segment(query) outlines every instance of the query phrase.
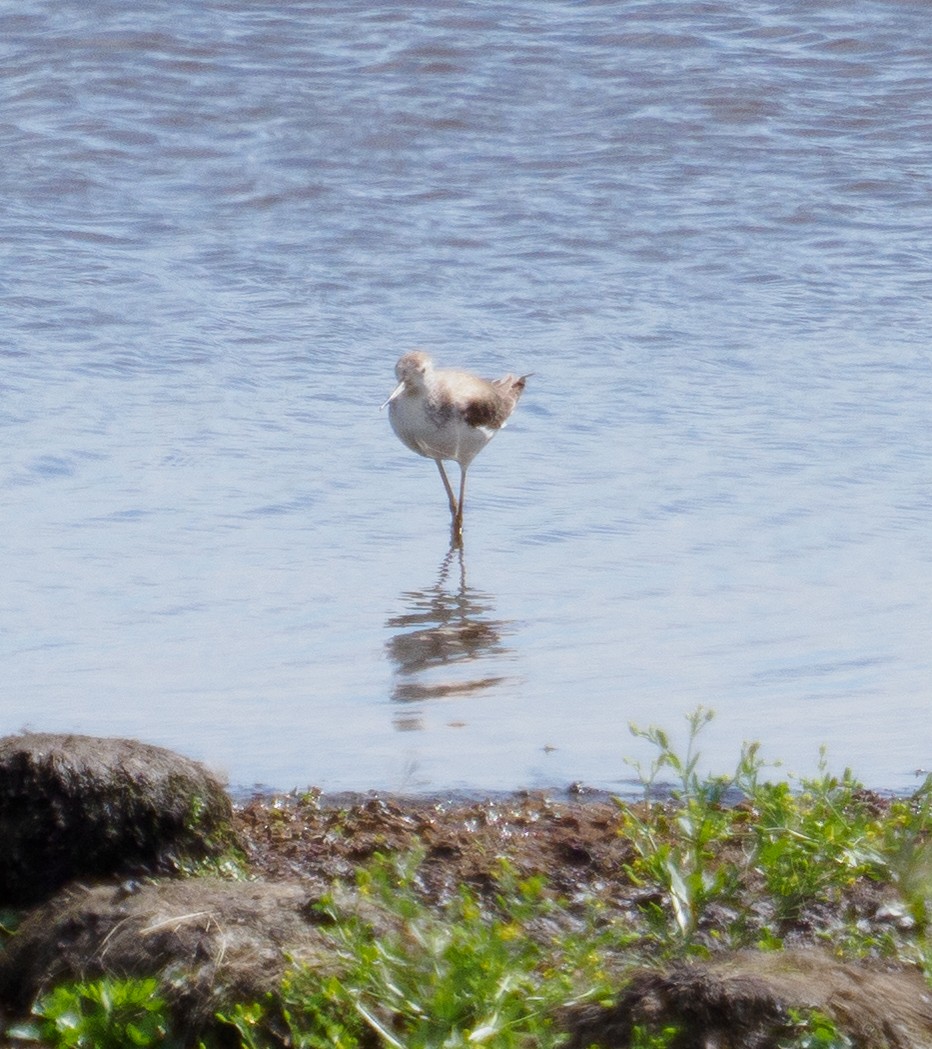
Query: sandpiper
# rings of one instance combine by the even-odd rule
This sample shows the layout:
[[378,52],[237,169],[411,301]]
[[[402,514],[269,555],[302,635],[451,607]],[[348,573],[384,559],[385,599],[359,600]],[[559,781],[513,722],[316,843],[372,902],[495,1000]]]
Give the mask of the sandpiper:
[[[394,368],[399,384],[382,407],[389,406],[389,418],[396,435],[411,450],[436,462],[448,497],[452,518],[452,534],[455,545],[462,541],[463,510],[467,469],[472,461],[510,417],[525,387],[527,375],[518,377],[511,375],[495,380],[485,380],[462,370],[436,369],[427,353],[413,351],[401,357]],[[461,470],[459,498],[455,496],[443,465],[443,460],[456,460]]]

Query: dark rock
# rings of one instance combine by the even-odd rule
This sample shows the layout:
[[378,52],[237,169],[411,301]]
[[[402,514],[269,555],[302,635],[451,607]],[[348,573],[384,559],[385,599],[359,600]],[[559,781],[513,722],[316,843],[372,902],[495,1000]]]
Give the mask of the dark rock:
[[26,906],[45,899],[70,880],[175,870],[181,864],[219,854],[231,844],[231,803],[220,782],[201,765],[162,748],[128,740],[69,735],[29,734],[0,738],[0,906]]
[[929,1049],[932,1045],[932,994],[918,972],[903,967],[881,970],[858,964],[841,962],[818,950],[743,952],[705,962],[683,963],[662,971],[644,970],[636,974],[611,1007],[587,1006],[569,1011],[564,1022],[572,1037],[565,1049],[628,1049],[636,1024],[657,1030],[666,1025],[677,1025],[681,1032],[671,1043],[671,1049],[776,1049],[791,1032],[789,1010],[817,1011],[828,1017],[859,1049]]

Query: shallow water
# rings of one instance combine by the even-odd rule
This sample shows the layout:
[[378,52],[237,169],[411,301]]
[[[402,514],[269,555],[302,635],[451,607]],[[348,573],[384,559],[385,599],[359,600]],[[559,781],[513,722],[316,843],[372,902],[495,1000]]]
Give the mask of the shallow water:
[[[728,769],[746,738],[802,775],[815,770],[824,743],[833,769],[849,763],[872,786],[906,789],[930,760],[929,545],[932,274],[932,30],[924,6],[908,3],[684,3],[302,4],[26,2],[0,15],[5,91],[0,107],[0,292],[5,586],[0,590],[1,727],[129,735],[176,748],[226,771],[232,783],[355,789],[504,789],[582,781],[612,788],[633,775],[624,757],[649,758],[627,723],[681,728],[698,704],[718,711],[702,745],[710,768]],[[534,372],[514,419],[471,468],[464,555],[449,555],[446,501],[434,466],[404,450],[377,409],[392,388],[394,359],[415,345],[479,373]]]

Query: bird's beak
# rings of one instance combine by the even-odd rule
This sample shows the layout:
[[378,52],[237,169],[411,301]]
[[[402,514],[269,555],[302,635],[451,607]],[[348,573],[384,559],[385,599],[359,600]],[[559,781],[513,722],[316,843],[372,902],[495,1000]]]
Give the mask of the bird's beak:
[[405,387],[404,381],[401,381],[389,397],[380,407],[380,411],[384,409],[388,404],[402,393]]

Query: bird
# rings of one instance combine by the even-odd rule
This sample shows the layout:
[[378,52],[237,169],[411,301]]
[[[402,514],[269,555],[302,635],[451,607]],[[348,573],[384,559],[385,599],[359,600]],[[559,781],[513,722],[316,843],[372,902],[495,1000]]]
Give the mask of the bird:
[[[507,422],[524,390],[531,373],[521,376],[509,375],[493,380],[484,379],[462,370],[435,368],[431,357],[425,352],[415,350],[401,356],[394,367],[398,385],[381,408],[389,407],[389,420],[395,433],[404,445],[416,453],[436,462],[447,494],[452,520],[453,545],[462,545],[464,500],[467,470],[475,457]],[[444,460],[457,460],[461,470],[458,500],[443,465]]]

